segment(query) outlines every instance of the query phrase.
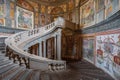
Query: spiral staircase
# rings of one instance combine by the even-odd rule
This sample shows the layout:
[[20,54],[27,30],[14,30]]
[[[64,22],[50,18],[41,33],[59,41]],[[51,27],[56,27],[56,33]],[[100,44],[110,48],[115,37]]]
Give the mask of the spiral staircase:
[[[37,42],[36,41],[39,37],[40,39],[41,37],[44,42],[44,37],[49,34],[54,34],[49,37],[53,36],[57,36],[58,39],[55,40],[59,43],[61,43],[61,29],[65,27],[64,23],[66,22],[60,16],[56,21],[44,27],[27,31],[23,31],[15,34],[11,36],[6,39],[5,38],[1,40],[3,40],[0,44],[0,80],[113,80],[111,77],[104,72],[87,62],[83,60],[84,61],[68,63],[66,67],[66,61],[62,61],[60,57],[61,53],[61,45],[57,45],[56,51],[58,51],[57,54],[59,57],[58,56],[56,60],[49,59],[44,56],[38,56],[28,53],[28,52],[25,48],[24,50],[24,46],[33,41]],[[4,40],[5,39],[5,42],[4,41]]]

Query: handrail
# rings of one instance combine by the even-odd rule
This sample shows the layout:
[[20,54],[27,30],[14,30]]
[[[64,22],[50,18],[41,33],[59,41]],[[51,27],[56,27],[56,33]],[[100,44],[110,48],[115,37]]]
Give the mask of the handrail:
[[[24,51],[20,48],[17,46],[19,45],[26,41],[27,41],[34,38],[34,37],[39,36],[43,36],[54,30],[59,27],[63,28],[64,26],[64,19],[60,17],[58,19],[50,24],[43,27],[37,29],[33,29],[28,31],[23,31],[15,34],[9,37],[5,40],[5,43],[7,47],[6,50],[7,48],[6,56],[9,56],[10,59],[13,58],[15,63],[16,60],[18,60],[21,66],[22,63],[25,63],[26,67],[29,68],[40,69],[49,70],[47,69],[52,70],[65,69],[66,67],[66,63],[65,61],[61,61],[53,60],[49,59],[34,55]],[[41,65],[45,65],[44,67]],[[33,66],[35,65],[38,67]],[[43,67],[40,67],[41,66]]]

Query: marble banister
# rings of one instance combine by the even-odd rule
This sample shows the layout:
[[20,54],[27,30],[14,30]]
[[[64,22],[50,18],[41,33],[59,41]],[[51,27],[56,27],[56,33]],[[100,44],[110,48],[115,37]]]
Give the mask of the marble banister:
[[56,29],[61,27],[62,29],[64,26],[64,19],[60,17],[57,20],[43,27],[37,29],[33,29],[28,31],[24,31],[20,32],[8,37],[5,41],[6,47],[6,56],[10,57],[9,58],[9,59],[13,59],[14,62],[18,61],[20,65],[24,64],[26,67],[27,68],[35,69],[50,70],[56,71],[57,70],[62,70],[66,69],[66,62],[61,60],[53,60],[46,58],[34,55],[29,53],[25,51],[21,48],[18,46],[24,43],[24,46],[26,41],[27,41],[36,39],[37,37],[49,35],[49,33],[55,30]]

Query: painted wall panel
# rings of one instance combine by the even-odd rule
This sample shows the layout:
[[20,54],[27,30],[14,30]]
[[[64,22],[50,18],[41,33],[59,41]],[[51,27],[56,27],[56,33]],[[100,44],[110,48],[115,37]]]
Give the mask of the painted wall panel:
[[17,19],[16,17],[17,23],[17,27],[21,29],[32,29],[34,25],[33,20],[34,22],[33,18],[33,14],[34,16],[33,12],[27,10],[19,7],[17,7]]
[[119,0],[105,0],[106,10],[105,9],[106,13],[106,18],[110,17],[112,15],[118,11],[119,9]]
[[95,4],[94,0],[89,0],[88,2],[84,4],[81,8],[81,24],[85,27],[87,27],[94,24],[95,22]]
[[88,61],[92,63],[94,63],[94,39],[83,39],[83,58]]
[[116,33],[114,34],[110,34],[100,35],[96,36],[96,66],[101,68],[107,72],[109,74],[118,80],[120,79],[120,33]]

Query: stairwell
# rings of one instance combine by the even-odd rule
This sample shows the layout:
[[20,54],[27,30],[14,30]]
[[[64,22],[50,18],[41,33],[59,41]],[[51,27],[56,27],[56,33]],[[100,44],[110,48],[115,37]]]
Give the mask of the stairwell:
[[9,58],[5,56],[5,53],[1,53],[0,51],[0,80],[113,80],[110,76],[101,70],[97,68],[93,65],[89,63],[88,62],[83,60],[84,61],[74,62],[68,62],[67,65],[67,70],[58,72],[59,71],[50,72],[52,71],[33,70],[35,69],[25,69],[27,68],[23,65],[21,66],[17,63],[13,63],[13,60],[9,60]]
[[[16,55],[16,58],[18,55],[15,54],[18,54],[18,53],[14,54],[15,53],[15,51],[13,51],[11,52],[12,49],[14,49],[11,47],[12,49],[9,49],[10,51],[8,51],[8,53],[7,53],[7,51],[5,52],[5,47],[6,47],[4,42],[5,38],[2,38],[0,39],[0,80],[113,80],[112,77],[107,74],[105,72],[100,69],[99,69],[90,63],[89,63],[87,61],[83,60],[82,61],[78,61],[78,62],[69,62],[67,63],[67,68],[66,69],[64,69],[63,65],[58,65],[56,61],[51,61],[51,60],[44,59],[43,61],[47,60],[46,61],[50,61],[52,63],[54,62],[55,63],[55,65],[52,64],[52,65],[48,65],[52,67],[50,69],[53,69],[53,71],[52,70],[42,70],[42,69],[30,69],[30,68],[26,68],[26,65],[25,65],[26,63],[21,65],[20,63],[21,63],[21,61],[17,62],[17,61],[14,56]],[[20,52],[18,51],[20,56],[21,56],[22,54],[20,54]],[[9,56],[6,56],[6,54],[9,54]],[[33,56],[32,58],[34,57],[34,55],[32,55],[30,57]],[[26,56],[27,54],[26,55],[24,54],[25,55],[24,58],[25,56],[28,57],[28,56]],[[21,57],[21,59],[25,59]],[[35,58],[38,58],[38,57],[35,57]],[[18,59],[20,58],[19,56]],[[11,46],[11,44],[9,46]],[[58,70],[59,68],[60,70]],[[55,67],[57,67],[55,68]],[[47,27],[48,28],[48,27]],[[32,32],[33,32],[33,31]],[[18,37],[18,36],[17,36]],[[12,40],[11,40],[12,41]],[[19,41],[19,40],[18,40]],[[9,42],[9,41],[8,42]],[[7,49],[6,49],[7,50]],[[12,55],[11,55],[12,54]],[[12,57],[13,57],[13,58]],[[40,58],[39,58],[40,59]],[[26,61],[25,61],[26,62]],[[29,63],[29,62],[28,62]],[[44,62],[45,63],[45,62]],[[60,63],[60,62],[59,62]],[[56,64],[57,64],[57,65]],[[66,64],[65,65],[66,65]],[[45,66],[44,66],[45,67]]]

